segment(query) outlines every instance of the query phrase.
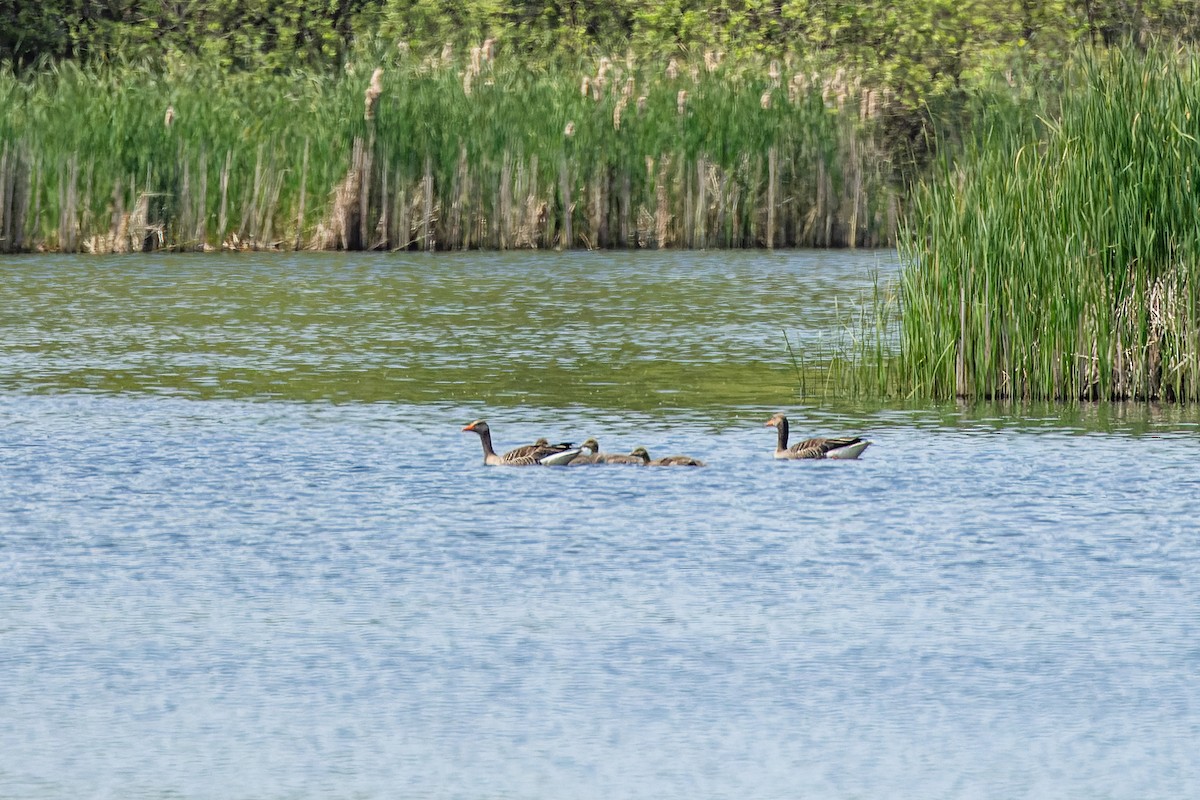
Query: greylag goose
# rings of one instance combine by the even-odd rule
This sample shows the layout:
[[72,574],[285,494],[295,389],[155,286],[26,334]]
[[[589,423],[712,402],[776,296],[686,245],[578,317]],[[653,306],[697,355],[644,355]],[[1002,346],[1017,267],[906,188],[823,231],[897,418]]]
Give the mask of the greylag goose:
[[871,443],[859,437],[842,437],[830,438],[822,437],[810,438],[788,447],[789,425],[786,415],[778,412],[764,426],[776,427],[778,434],[777,446],[773,456],[777,459],[856,459]]
[[550,444],[547,438],[541,437],[533,443],[533,447],[546,447],[561,451],[570,449],[573,447],[573,443],[568,442],[555,444]]
[[479,434],[484,452],[484,463],[491,466],[500,465],[522,466],[533,465],[555,466],[568,463],[581,452],[579,448],[572,448],[566,443],[550,445],[544,438],[531,445],[520,446],[499,456],[493,449],[489,425],[483,420],[476,420],[461,429]]
[[581,452],[568,463],[569,466],[575,466],[602,463],[603,454],[599,453],[599,446],[598,441],[594,438],[589,438],[581,444],[581,450],[587,452]]
[[581,444],[581,448],[590,452],[583,452],[570,461],[568,465],[611,464],[621,464],[644,465],[644,461],[641,457],[629,454],[601,453],[598,442],[595,438],[590,438]]
[[704,462],[689,456],[683,455],[675,455],[652,460],[644,447],[638,447],[631,452],[631,456],[635,457],[641,460],[643,464],[650,466],[691,466],[700,467],[705,466]]
[[612,464],[643,465],[647,462],[637,454],[635,449],[634,453],[626,454],[615,453],[603,454],[599,454],[599,463]]

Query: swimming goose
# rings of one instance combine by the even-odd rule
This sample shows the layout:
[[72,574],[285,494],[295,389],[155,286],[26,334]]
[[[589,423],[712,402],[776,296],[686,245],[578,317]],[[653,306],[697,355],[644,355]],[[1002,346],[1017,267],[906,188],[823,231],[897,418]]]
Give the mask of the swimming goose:
[[777,413],[764,426],[776,427],[778,432],[777,446],[773,456],[777,459],[856,459],[872,443],[859,437],[844,437],[832,438],[818,437],[808,439],[788,447],[789,427],[787,417],[781,413]]
[[476,420],[461,429],[479,434],[484,452],[484,464],[489,465],[509,465],[516,466],[537,465],[554,466],[568,463],[581,452],[579,448],[571,448],[568,443],[549,445],[545,439],[541,439],[536,443],[515,448],[500,456],[494,451],[491,438],[490,429],[485,420]]
[[646,461],[639,456],[632,453],[628,454],[611,453],[609,454],[601,454],[601,460],[597,463],[637,465],[640,466],[645,465]]
[[623,464],[642,465],[646,462],[639,456],[629,454],[607,453],[600,452],[598,441],[594,438],[590,438],[581,444],[581,448],[591,452],[583,452],[570,461],[568,465],[572,466],[579,465],[602,464]]
[[599,453],[599,448],[598,441],[594,438],[589,438],[581,444],[581,450],[588,452],[581,452],[568,463],[569,466],[575,466],[602,463],[603,454]]
[[643,447],[638,447],[631,452],[631,456],[639,458],[643,464],[650,466],[691,466],[700,467],[705,466],[704,462],[686,455],[677,455],[651,460],[647,450]]
[[541,437],[533,443],[533,447],[546,447],[560,451],[571,449],[574,443],[566,442],[551,445],[546,437]]
[[631,454],[609,453],[603,453],[599,454],[597,463],[634,465],[643,466],[646,462],[641,456],[637,455],[636,450]]

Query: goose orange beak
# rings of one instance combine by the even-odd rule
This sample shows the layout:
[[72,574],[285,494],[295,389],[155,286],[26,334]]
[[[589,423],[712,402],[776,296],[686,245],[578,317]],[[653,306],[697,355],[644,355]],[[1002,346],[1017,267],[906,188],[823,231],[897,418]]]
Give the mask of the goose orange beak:
[[466,431],[473,431],[474,429],[474,423],[464,426],[461,430],[465,432]]

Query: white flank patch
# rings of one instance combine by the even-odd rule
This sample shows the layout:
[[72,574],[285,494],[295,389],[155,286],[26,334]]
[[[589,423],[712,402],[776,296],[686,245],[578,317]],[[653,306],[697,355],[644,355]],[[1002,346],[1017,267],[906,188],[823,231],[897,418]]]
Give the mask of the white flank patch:
[[848,446],[832,450],[827,453],[826,457],[832,459],[856,459],[871,442],[863,441]]
[[540,460],[540,465],[553,466],[565,465],[582,452],[582,448],[574,448],[547,456]]

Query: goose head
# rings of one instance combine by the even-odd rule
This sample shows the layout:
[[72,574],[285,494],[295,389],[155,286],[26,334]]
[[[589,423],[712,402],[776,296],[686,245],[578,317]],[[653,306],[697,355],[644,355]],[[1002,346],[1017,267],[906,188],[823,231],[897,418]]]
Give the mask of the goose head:
[[485,420],[480,419],[472,422],[461,429],[465,432],[468,431],[479,434],[483,434],[491,432]]
[[630,455],[640,458],[647,463],[650,461],[650,457],[646,448],[641,446],[640,446],[631,451]]
[[786,416],[782,413],[775,413],[763,426],[773,427],[777,427],[782,423],[786,424]]
[[593,454],[598,453],[600,449],[598,442],[595,438],[589,438],[581,444],[581,448],[588,450]]

